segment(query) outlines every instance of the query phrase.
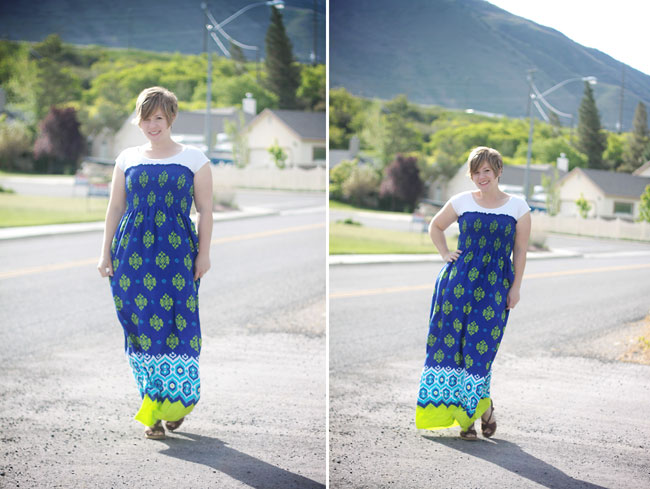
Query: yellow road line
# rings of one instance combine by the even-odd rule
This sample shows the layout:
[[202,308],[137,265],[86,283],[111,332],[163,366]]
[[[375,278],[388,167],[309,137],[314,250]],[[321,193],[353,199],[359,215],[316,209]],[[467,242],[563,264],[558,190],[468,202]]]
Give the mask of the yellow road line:
[[[46,272],[62,270],[86,266],[98,263],[99,257],[54,264],[50,264],[34,267],[20,269],[4,272],[0,272],[0,280],[10,278]],[[256,239],[296,232],[305,231],[325,227],[325,223],[314,223],[316,224],[303,225],[252,233],[244,234],[221,238],[217,238],[211,241],[211,245]]]
[[335,293],[330,293],[329,297],[334,299],[375,295],[403,292],[421,290],[433,290],[435,283],[430,283],[432,284],[420,285],[382,288],[361,290]]
[[[524,280],[534,279],[587,274],[616,271],[645,269],[650,268],[650,264],[638,264],[634,265],[630,265],[612,266],[596,268],[571,270],[525,274]],[[334,293],[329,294],[330,299],[336,299],[357,297],[386,294],[404,292],[424,290],[433,290],[435,283],[409,286],[391,287],[350,291]]]
[[85,266],[98,263],[99,257],[95,258],[90,258],[68,262],[54,264],[50,264],[34,267],[26,268],[4,272],[0,272],[0,279],[10,278],[44,272],[63,270],[66,269]]

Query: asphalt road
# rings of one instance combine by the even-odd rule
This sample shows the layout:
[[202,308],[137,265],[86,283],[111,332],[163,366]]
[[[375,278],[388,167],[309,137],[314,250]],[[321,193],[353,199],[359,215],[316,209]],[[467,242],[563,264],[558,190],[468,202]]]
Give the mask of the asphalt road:
[[133,487],[150,482],[157,487],[284,488],[324,488],[326,449],[325,228],[324,194],[293,194],[281,196],[268,195],[257,203],[276,202],[280,215],[215,223],[211,253],[212,269],[201,282],[200,297],[203,346],[201,358],[202,400],[178,433],[161,442],[143,439],[143,427],[132,419],[141,401],[123,351],[123,335],[116,317],[108,284],[95,270],[102,234],[94,233],[0,241],[0,359],[0,430],[1,434],[0,487]]
[[634,327],[625,325],[643,318],[650,312],[650,250],[614,252],[601,245],[573,242],[576,248],[601,249],[585,258],[528,261],[521,302],[512,313],[493,371],[492,391],[499,426],[494,439],[470,443],[458,439],[458,428],[431,432],[415,430],[414,417],[418,382],[424,360],[429,306],[440,263],[331,266],[330,271],[330,487],[381,488],[443,487],[448,488],[645,488],[650,486],[650,419],[646,416],[650,398],[650,367],[616,362],[616,353],[626,346],[619,340]]

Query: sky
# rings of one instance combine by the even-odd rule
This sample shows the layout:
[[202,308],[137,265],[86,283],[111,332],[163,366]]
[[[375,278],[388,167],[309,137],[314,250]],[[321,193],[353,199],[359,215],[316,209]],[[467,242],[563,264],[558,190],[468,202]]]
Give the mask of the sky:
[[513,14],[557,30],[583,46],[597,49],[614,58],[650,76],[650,54],[648,50],[648,31],[650,11],[650,3],[646,0],[489,0],[489,2]]

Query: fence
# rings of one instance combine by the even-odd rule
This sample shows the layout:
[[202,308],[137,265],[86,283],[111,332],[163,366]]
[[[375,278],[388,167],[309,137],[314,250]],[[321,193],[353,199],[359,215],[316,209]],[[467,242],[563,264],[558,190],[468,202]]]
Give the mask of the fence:
[[586,236],[620,239],[626,239],[646,241],[650,241],[650,223],[646,222],[631,222],[620,219],[608,220],[597,218],[583,219],[579,217],[551,216],[544,213],[536,212],[532,214],[533,228],[536,231],[565,233]]
[[287,168],[282,170],[275,167],[253,168],[239,168],[228,165],[219,165],[212,168],[213,180],[215,187],[240,187],[289,190],[306,190],[325,191],[327,174],[325,169],[320,167],[311,169]]

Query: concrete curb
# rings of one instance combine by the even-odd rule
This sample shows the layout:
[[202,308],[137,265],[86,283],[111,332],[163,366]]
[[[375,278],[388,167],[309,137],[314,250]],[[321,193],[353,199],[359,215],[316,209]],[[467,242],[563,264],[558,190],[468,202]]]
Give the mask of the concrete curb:
[[[103,231],[104,227],[104,221],[95,221],[97,222],[74,223],[36,226],[14,227],[0,229],[0,241],[4,240],[25,238],[78,233]],[[226,221],[274,215],[278,215],[281,213],[275,210],[255,207],[243,207],[241,210],[216,213],[213,218],[214,222]]]
[[[375,264],[398,263],[414,263],[437,262],[442,262],[441,256],[437,254],[389,254],[379,255],[366,254],[364,255],[329,255],[329,265],[356,265]],[[527,255],[527,260],[570,258],[583,257],[582,253],[565,250],[552,250],[548,252],[529,252]]]

